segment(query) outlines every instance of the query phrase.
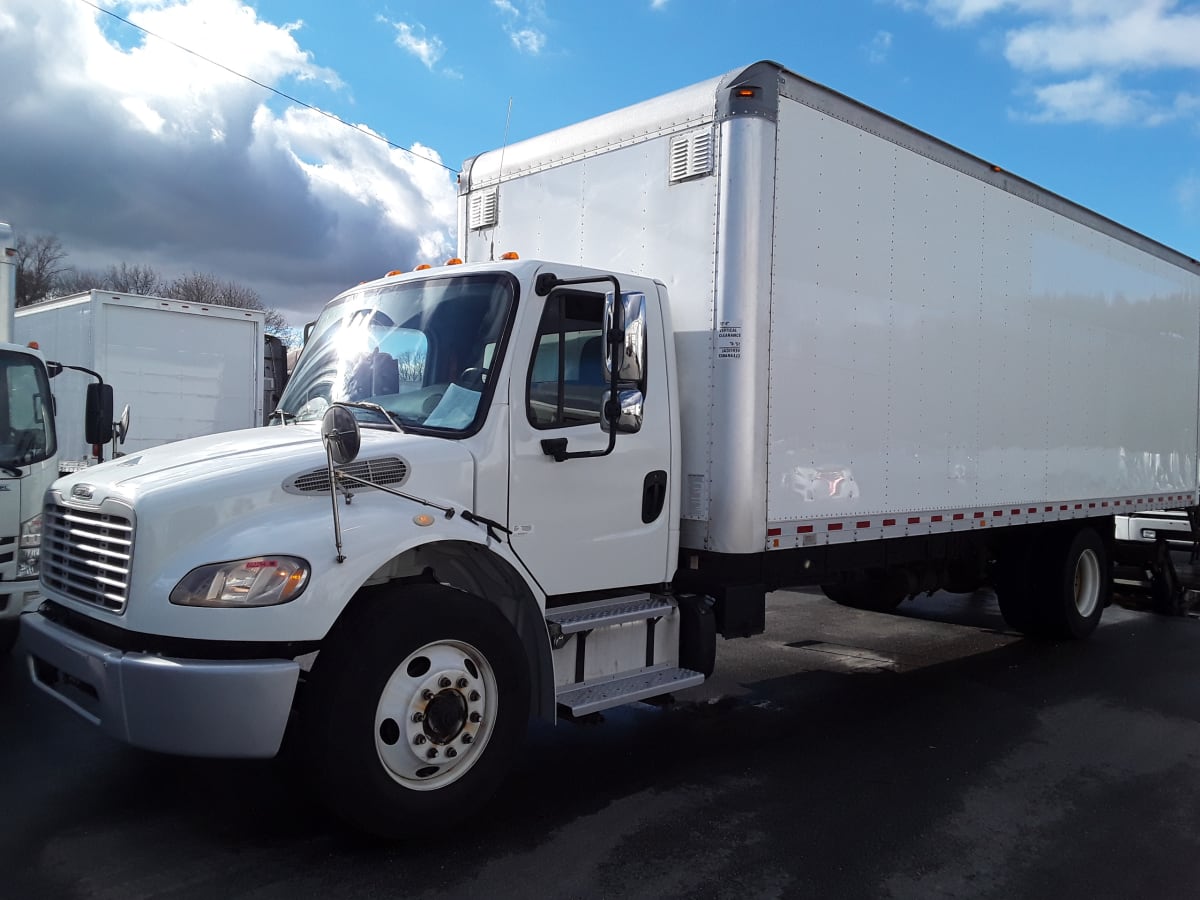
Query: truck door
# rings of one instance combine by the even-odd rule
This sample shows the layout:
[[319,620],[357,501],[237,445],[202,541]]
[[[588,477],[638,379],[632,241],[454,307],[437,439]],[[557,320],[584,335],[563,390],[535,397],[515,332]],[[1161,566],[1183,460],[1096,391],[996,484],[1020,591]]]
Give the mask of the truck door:
[[656,295],[648,298],[648,366],[643,423],[636,433],[619,433],[611,455],[557,461],[543,450],[543,440],[566,439],[569,451],[604,450],[610,437],[601,427],[601,409],[607,385],[602,334],[604,292],[560,287],[544,298],[530,298],[541,305],[539,324],[531,348],[526,341],[524,355],[515,357],[510,393],[511,426],[510,521],[513,549],[545,591],[551,595],[657,583],[667,580],[675,565],[667,559],[670,539],[669,482],[671,435],[663,335]]

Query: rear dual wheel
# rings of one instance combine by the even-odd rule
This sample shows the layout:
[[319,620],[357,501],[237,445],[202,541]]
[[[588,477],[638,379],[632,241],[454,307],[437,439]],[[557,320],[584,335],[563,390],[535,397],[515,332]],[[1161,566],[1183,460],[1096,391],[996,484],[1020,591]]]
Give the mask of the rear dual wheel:
[[1093,528],[1085,527],[1078,530],[1054,533],[1047,538],[1039,536],[1012,547],[1002,560],[1003,570],[997,584],[997,593],[1001,611],[1008,626],[1031,636],[1076,639],[1085,638],[1094,631],[1109,600],[1111,586],[1107,550],[1103,540]]

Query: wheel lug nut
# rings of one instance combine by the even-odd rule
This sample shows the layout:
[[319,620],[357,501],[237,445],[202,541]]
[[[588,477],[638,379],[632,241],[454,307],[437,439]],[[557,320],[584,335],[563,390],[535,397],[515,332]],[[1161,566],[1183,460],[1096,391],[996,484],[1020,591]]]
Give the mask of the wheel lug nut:
[[472,743],[473,739],[472,735],[468,733],[463,734],[461,739],[463,744],[468,744]]
[[429,759],[433,759],[438,756],[438,752],[437,748],[430,748],[426,753],[426,757]]
[[413,713],[412,718],[413,723],[420,723],[424,721],[424,714],[418,711]]
[[478,691],[472,690],[469,695],[469,699],[474,702],[480,700],[480,695]]
[[457,687],[461,689],[465,689],[469,683],[466,677],[460,677],[457,682]]
[[472,712],[469,717],[470,722],[478,724],[481,721],[482,717],[479,712]]
[[422,734],[417,734],[414,739],[414,744],[419,746],[426,743],[426,736]]
[[455,758],[457,755],[457,750],[452,747],[446,750],[446,754],[447,758]]
[[421,695],[423,700],[428,701],[432,700],[434,696],[431,690],[426,689],[423,690]]
[[439,687],[443,688],[447,688],[451,686],[451,679],[444,676],[439,679]]

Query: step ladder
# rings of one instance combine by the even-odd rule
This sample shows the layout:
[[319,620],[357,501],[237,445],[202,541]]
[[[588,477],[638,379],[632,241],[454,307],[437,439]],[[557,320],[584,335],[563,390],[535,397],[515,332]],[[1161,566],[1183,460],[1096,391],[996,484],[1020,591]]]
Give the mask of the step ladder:
[[[675,603],[663,596],[644,593],[613,598],[549,610],[545,616],[553,647],[557,650],[565,647],[572,639],[576,641],[576,681],[556,688],[556,702],[572,716],[583,716],[617,706],[655,697],[702,684],[706,677],[698,672],[653,660],[654,632],[657,621],[677,613]],[[645,665],[620,673],[584,680],[588,635],[597,630],[639,621],[645,622],[647,631]]]

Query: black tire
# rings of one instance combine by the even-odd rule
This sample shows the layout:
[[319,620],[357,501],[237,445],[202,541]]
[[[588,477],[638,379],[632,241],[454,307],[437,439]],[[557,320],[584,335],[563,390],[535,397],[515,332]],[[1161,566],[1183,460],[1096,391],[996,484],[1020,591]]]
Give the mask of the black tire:
[[1089,527],[1064,536],[1048,546],[1049,555],[1043,567],[1044,578],[1040,590],[1049,636],[1073,640],[1086,638],[1095,630],[1110,599],[1111,584],[1107,547],[1098,533]]
[[860,581],[834,583],[821,585],[821,589],[827,597],[840,605],[862,610],[878,612],[893,612],[908,595],[905,580],[901,575],[884,573],[870,576]]
[[996,585],[999,605],[1006,622],[1012,628],[1032,637],[1049,638],[1083,639],[1094,631],[1109,600],[1111,585],[1108,568],[1108,552],[1103,540],[1093,528],[1085,527],[1078,530],[1053,533],[1024,542],[1006,556],[1004,570]]
[[19,628],[19,619],[14,618],[2,621],[0,621],[0,656],[6,655],[11,651],[15,644],[18,636]]
[[995,580],[995,588],[999,607],[1006,624],[1014,630],[1030,636],[1046,635],[1049,629],[1044,609],[1040,601],[1038,585],[1042,577],[1039,555],[1032,539],[1012,543],[1001,556]]
[[501,784],[523,741],[529,719],[529,674],[524,649],[514,629],[495,607],[475,597],[436,585],[413,585],[391,592],[374,591],[359,598],[346,621],[339,622],[325,643],[306,682],[298,729],[303,765],[325,805],[356,828],[386,838],[432,835],[474,814]]

